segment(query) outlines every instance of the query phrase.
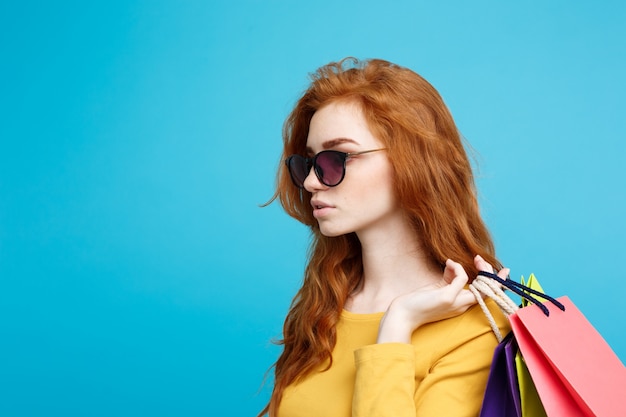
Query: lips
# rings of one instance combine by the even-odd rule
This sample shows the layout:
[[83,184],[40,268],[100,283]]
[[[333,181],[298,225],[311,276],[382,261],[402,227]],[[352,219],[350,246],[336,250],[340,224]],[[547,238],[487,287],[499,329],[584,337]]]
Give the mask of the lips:
[[324,209],[322,208],[330,207],[330,205],[318,200],[311,200],[311,204],[314,209]]
[[311,204],[313,208],[313,217],[318,218],[326,216],[334,207],[326,203],[319,200],[311,200]]

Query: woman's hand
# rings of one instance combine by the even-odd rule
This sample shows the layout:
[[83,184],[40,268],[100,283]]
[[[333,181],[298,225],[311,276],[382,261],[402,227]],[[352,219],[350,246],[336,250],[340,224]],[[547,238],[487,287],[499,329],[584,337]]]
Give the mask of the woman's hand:
[[[474,259],[474,263],[476,267],[479,271],[486,271],[492,273],[494,272],[492,265],[485,261],[480,255],[476,255]],[[510,272],[509,268],[503,268],[496,274],[501,278],[506,280]]]
[[[381,321],[377,343],[397,342],[402,343],[410,343],[412,332],[424,324],[454,317],[464,312],[477,302],[472,292],[465,288],[468,282],[468,275],[460,264],[451,260],[447,260],[442,279],[439,283],[428,286],[400,296],[393,300]],[[492,272],[493,268],[481,256],[476,256],[474,260],[477,269]],[[497,274],[504,277],[508,276],[508,269],[504,268]]]

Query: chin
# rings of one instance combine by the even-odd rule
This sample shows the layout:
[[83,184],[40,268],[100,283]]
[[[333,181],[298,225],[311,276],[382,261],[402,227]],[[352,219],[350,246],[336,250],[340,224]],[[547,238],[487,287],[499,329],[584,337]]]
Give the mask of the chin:
[[321,234],[326,237],[336,237],[344,235],[348,233],[350,233],[344,229],[338,229],[329,227],[325,227],[321,225],[320,225],[319,229]]
[[341,233],[332,231],[327,231],[323,229],[320,229],[320,232],[323,236],[328,237],[337,237],[342,235],[345,233]]

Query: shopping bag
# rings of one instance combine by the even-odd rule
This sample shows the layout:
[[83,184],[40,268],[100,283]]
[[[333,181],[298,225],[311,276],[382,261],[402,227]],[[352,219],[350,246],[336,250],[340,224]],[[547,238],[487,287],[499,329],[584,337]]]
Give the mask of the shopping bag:
[[[470,287],[488,318],[490,314],[480,294],[493,298],[509,319],[514,337],[518,343],[521,355],[517,362],[527,365],[531,379],[524,378],[523,372],[518,372],[518,383],[520,377],[529,383],[530,388],[535,387],[548,417],[575,417],[579,416],[616,417],[626,417],[626,404],[621,397],[626,393],[626,368],[604,340],[567,296],[555,299],[537,290],[509,280],[505,280],[492,273],[481,271]],[[502,291],[503,286],[533,303],[521,309]],[[498,340],[503,340],[492,318],[490,322]],[[522,406],[526,408],[525,397],[520,395]],[[530,416],[541,415],[528,410]],[[524,388],[520,383],[520,394]]]
[[479,417],[522,417],[522,405],[520,397],[520,390],[516,359],[519,355],[519,349],[512,332],[503,337],[490,310],[485,303],[482,294],[494,299],[504,314],[508,316],[518,308],[512,300],[505,295],[499,285],[479,276],[473,282],[469,287],[486,316],[499,343],[495,348],[481,408]]
[[481,409],[480,413],[480,417],[522,417],[520,399],[520,394],[515,359],[518,352],[518,347],[511,331],[497,346],[495,350]]
[[[477,278],[470,286],[493,329],[495,335],[500,343],[495,349],[494,354],[481,409],[481,417],[501,416],[530,417],[546,417],[546,415],[527,368],[520,353],[512,331],[503,339],[491,313],[484,302],[481,293],[493,299],[507,317],[519,308],[503,291],[501,285],[488,279],[486,275]],[[523,305],[527,305],[527,298],[540,302],[532,296],[543,294],[542,289],[532,274],[526,288],[524,284],[524,277],[520,287],[527,290],[515,289],[522,298]]]
[[565,307],[564,312],[550,303],[545,303],[544,307],[549,310],[548,316],[536,304],[520,309],[509,317],[512,329],[544,408],[549,417],[575,416],[620,417],[626,416],[626,402],[624,398],[626,391],[626,369],[619,359],[603,338],[567,296],[556,299]]
[[[522,355],[518,349],[515,360],[518,382],[521,407],[521,417],[547,417],[545,410],[542,404],[535,386]],[[526,282],[523,275],[520,280],[521,284],[538,292],[543,293],[543,289],[534,275],[535,274],[531,274]],[[529,305],[529,301],[523,297],[521,303],[522,307]]]
[[515,357],[515,361],[517,374],[522,417],[547,417],[545,410],[542,404],[535,386],[526,364],[520,352],[518,351]]
[[[521,276],[520,283],[530,289],[534,290],[537,297],[541,298],[541,294],[545,293],[538,280],[532,272],[529,276],[528,280],[525,280],[524,276]],[[522,298],[521,305],[523,308],[531,304],[527,298]]]

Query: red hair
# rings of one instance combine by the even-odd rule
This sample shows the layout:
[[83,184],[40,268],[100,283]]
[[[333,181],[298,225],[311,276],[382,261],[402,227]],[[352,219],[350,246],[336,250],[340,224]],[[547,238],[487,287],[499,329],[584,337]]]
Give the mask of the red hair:
[[[348,58],[319,68],[312,76],[312,82],[283,125],[283,159],[292,154],[305,155],[310,121],[316,111],[331,102],[348,101],[360,105],[372,133],[385,147],[394,172],[394,181],[399,203],[407,215],[426,255],[443,269],[447,258],[460,262],[471,278],[478,274],[472,258],[478,253],[496,268],[502,267],[495,257],[494,244],[480,215],[472,170],[459,133],[449,111],[437,91],[424,79],[412,70],[378,59],[362,61]],[[301,379],[321,364],[327,369],[332,365],[332,353],[336,340],[335,327],[348,296],[359,284],[362,274],[361,246],[354,233],[336,237],[323,236],[312,213],[309,193],[294,186],[285,165],[280,166],[277,176],[276,196],[288,214],[311,228],[312,240],[303,284],[293,301],[284,323],[282,344],[285,348],[275,364],[274,389],[269,403],[259,416],[267,414],[275,416],[284,391],[287,386]]]

